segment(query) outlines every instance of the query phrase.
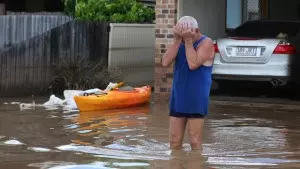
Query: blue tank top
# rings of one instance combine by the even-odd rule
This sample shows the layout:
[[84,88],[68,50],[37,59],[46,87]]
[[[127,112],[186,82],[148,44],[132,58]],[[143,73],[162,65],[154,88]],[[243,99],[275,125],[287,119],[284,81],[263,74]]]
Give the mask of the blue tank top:
[[[170,110],[180,113],[195,114],[200,114],[205,116],[208,114],[209,104],[209,100],[210,90],[212,82],[211,73],[212,75],[212,66],[207,66],[201,65],[198,69],[190,70],[188,65],[186,56],[185,47],[183,43],[179,46],[179,50],[175,62],[174,69],[173,82],[171,94],[170,105]],[[195,50],[201,42],[207,38],[206,36],[202,36],[200,39],[193,44]]]

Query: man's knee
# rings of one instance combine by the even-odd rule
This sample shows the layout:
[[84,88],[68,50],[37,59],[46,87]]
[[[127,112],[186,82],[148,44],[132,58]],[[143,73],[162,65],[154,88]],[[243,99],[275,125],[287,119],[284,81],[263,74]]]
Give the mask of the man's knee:
[[173,149],[181,149],[182,145],[182,140],[183,138],[179,135],[175,133],[172,133],[171,131],[170,136],[170,147]]
[[201,132],[190,132],[189,135],[190,144],[193,150],[194,149],[201,149],[202,147],[202,139]]
[[190,144],[192,148],[192,149],[197,150],[202,149],[202,135],[203,131],[204,119],[190,119],[188,120],[189,130],[189,134]]

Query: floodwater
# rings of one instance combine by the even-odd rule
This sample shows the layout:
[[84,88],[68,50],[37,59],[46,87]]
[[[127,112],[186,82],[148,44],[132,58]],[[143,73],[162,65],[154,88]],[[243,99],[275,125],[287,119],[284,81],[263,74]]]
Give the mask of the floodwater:
[[[34,168],[49,169],[89,169],[96,168],[111,169],[115,168],[136,169],[199,169],[226,168],[230,169],[269,168],[300,168],[300,115],[298,111],[291,109],[287,110],[283,107],[276,109],[271,105],[258,108],[253,104],[239,106],[239,104],[227,105],[217,101],[211,101],[211,112],[205,123],[203,152],[191,152],[185,136],[184,151],[170,152],[168,144],[168,116],[167,101],[163,99],[158,99],[145,106],[121,110],[87,113],[80,113],[76,111],[67,111],[59,109],[46,110],[42,107],[38,107],[21,110],[18,104],[11,104],[12,101],[32,102],[30,99],[8,100],[3,99],[0,108],[0,169],[19,169]],[[47,98],[36,100],[36,104],[45,102]]]

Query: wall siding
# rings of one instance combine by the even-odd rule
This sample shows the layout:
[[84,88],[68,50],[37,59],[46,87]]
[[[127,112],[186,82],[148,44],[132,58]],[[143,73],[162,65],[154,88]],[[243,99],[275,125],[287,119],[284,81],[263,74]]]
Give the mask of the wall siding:
[[[0,49],[0,96],[17,96],[44,93],[46,91],[53,76],[53,65],[59,62],[61,58],[73,59],[78,56],[87,58],[91,60],[99,60],[107,64],[108,40],[109,35],[108,30],[109,23],[95,23],[72,21],[69,22],[45,32],[37,36],[34,36],[28,39],[12,45],[9,47]],[[36,19],[30,27],[44,27],[43,24],[48,24],[47,22]],[[24,29],[29,25],[23,24],[19,29]],[[14,22],[19,22],[20,18],[16,17]]]
[[153,58],[155,54],[155,24],[120,24],[112,23],[111,26],[109,45],[109,51],[108,62],[109,68],[113,69],[116,68],[120,69],[121,68],[124,75],[124,80],[129,84],[134,86],[147,84],[148,85],[154,85],[154,65]]

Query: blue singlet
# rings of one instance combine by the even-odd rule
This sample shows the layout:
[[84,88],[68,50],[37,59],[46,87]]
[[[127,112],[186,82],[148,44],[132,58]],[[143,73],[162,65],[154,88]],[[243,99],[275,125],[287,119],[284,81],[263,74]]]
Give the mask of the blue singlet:
[[[172,91],[171,95],[170,104],[170,111],[173,112],[179,113],[200,115],[205,116],[208,114],[209,104],[209,100],[210,90],[212,82],[211,73],[212,75],[212,66],[207,66],[201,65],[198,69],[190,70],[187,61],[185,47],[183,43],[182,43],[179,48],[178,54],[175,61],[173,81]],[[200,39],[193,44],[195,50],[201,42],[207,38],[206,36],[202,36]]]

